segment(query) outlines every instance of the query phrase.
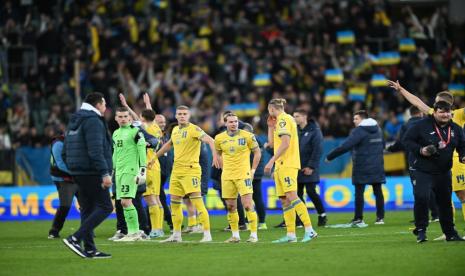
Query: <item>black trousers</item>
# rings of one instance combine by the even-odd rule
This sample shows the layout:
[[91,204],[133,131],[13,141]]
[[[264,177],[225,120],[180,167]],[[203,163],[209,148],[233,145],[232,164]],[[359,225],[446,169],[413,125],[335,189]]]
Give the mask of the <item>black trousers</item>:
[[318,214],[320,214],[325,213],[325,209],[322,202],[320,197],[316,191],[316,185],[319,184],[314,182],[310,183],[306,183],[298,182],[298,188],[297,193],[300,199],[305,203],[305,200],[303,195],[304,193],[304,187],[306,190],[307,194],[310,198],[313,203]]
[[253,199],[255,204],[255,208],[257,213],[259,223],[265,223],[266,214],[265,207],[263,199],[261,187],[262,180],[261,178],[259,179],[254,179],[252,183],[253,187]]
[[[437,204],[436,203],[435,195],[432,189],[431,192],[429,203],[429,209],[431,213],[431,217],[433,218],[437,218],[439,217]],[[413,174],[413,171],[409,170],[409,173],[412,186],[413,188],[415,178]]]
[[164,210],[164,219],[171,228],[173,226],[172,221],[170,209],[166,202],[166,195],[164,190],[164,186],[167,180],[167,176],[166,175],[162,175],[160,185],[161,183],[160,191],[160,195],[159,197]]
[[57,189],[59,198],[59,206],[55,214],[51,228],[48,234],[54,234],[58,235],[58,234],[62,229],[65,222],[67,216],[70,210],[73,200],[76,195],[77,198],[78,186],[74,182],[66,181],[53,181]]
[[[359,219],[363,219],[364,199],[364,193],[366,185],[364,184],[354,184],[355,188],[355,213],[354,218],[355,220]],[[384,197],[382,191],[382,184],[378,183],[373,184],[369,184],[373,187],[373,192],[375,197],[376,205],[376,212],[377,218],[384,219],[385,212],[384,207]]]
[[443,232],[447,237],[452,236],[457,234],[454,227],[452,205],[451,198],[452,194],[451,171],[441,174],[433,175],[428,173],[417,171],[412,171],[415,181],[414,182],[414,197],[415,201],[414,205],[415,225],[418,230],[426,230],[429,221],[428,218],[428,207],[431,196],[431,190],[433,190],[438,208],[441,228]]
[[139,229],[144,231],[144,233],[149,234],[151,229],[150,225],[149,224],[147,213],[142,203],[143,192],[136,192],[136,197],[132,200],[133,204],[136,209],[138,214],[139,228]]
[[102,177],[95,175],[82,175],[73,177],[79,188],[78,191],[79,195],[78,200],[80,205],[81,217],[81,223],[80,227],[73,235],[79,242],[83,241],[85,250],[88,251],[95,251],[96,249],[93,237],[93,230],[99,225],[110,215],[113,210],[113,206],[111,200],[109,190],[102,188]]
[[121,200],[117,200],[115,195],[115,201],[116,219],[116,226],[117,230],[121,231],[121,233],[126,234],[128,233],[128,231],[124,216],[124,211],[121,202]]

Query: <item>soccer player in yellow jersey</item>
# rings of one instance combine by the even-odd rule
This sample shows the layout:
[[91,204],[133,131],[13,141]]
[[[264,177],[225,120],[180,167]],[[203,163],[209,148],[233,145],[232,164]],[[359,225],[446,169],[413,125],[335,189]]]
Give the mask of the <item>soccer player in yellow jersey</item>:
[[[465,221],[465,165],[459,161],[459,157],[457,151],[454,152],[452,171],[452,189],[461,202],[462,208],[462,214]],[[393,88],[403,95],[411,104],[419,108],[423,113],[428,114],[432,114],[433,109],[427,105],[419,98],[408,91],[399,84],[399,82],[388,81],[389,86]],[[465,124],[465,107],[463,108],[453,110],[453,114],[452,121],[457,124],[463,128]],[[452,105],[454,101],[454,97],[451,93],[447,91],[443,91],[438,93],[435,98],[435,102],[438,102],[440,100],[448,102]]]
[[[254,134],[244,130],[240,130],[238,117],[234,113],[229,113],[224,116],[226,130],[215,137],[215,147],[222,164],[223,169],[221,179],[221,185],[222,197],[225,201],[227,206],[228,212],[227,218],[231,227],[232,237],[225,241],[228,243],[236,243],[240,241],[239,230],[239,216],[237,210],[237,201],[238,193],[241,197],[241,201],[245,209],[250,226],[251,234],[247,242],[252,242],[254,243],[258,241],[257,230],[257,214],[254,208],[254,203],[252,198],[253,190],[252,181],[257,167],[260,161],[261,153]],[[252,163],[252,169],[250,166],[250,156],[251,152],[255,153]]]
[[[147,168],[146,191],[143,195],[148,206],[151,224],[152,229],[150,235],[151,238],[159,238],[164,236],[163,227],[164,210],[159,198],[160,194],[161,169],[159,161],[156,154],[156,149],[151,148],[147,148]],[[155,112],[150,109],[144,109],[141,114],[141,122],[144,124],[146,131],[160,141],[161,141],[163,135],[159,126],[154,122],[155,116]]]
[[266,165],[264,169],[265,173],[270,173],[274,164],[274,177],[277,194],[280,199],[282,204],[287,231],[287,235],[272,242],[277,243],[297,242],[295,230],[296,218],[296,212],[300,218],[305,228],[305,235],[301,242],[308,242],[318,235],[313,229],[307,208],[297,195],[297,178],[300,167],[300,158],[297,126],[294,118],[290,115],[284,112],[285,99],[272,99],[268,105],[269,114],[271,118],[268,124],[268,145],[274,147],[274,155]]
[[207,143],[212,151],[213,157],[213,166],[220,167],[214,144],[214,140],[199,127],[189,122],[190,116],[190,112],[188,106],[178,106],[176,110],[176,118],[178,122],[178,126],[174,127],[171,134],[171,139],[157,152],[157,156],[160,156],[174,147],[174,162],[170,182],[169,192],[171,196],[171,204],[173,227],[173,234],[167,239],[161,242],[182,242],[181,227],[183,219],[182,204],[182,198],[187,195],[198,212],[198,216],[203,228],[203,237],[200,242],[208,242],[212,241],[208,211],[205,207],[201,194],[201,170],[199,161],[201,142]]

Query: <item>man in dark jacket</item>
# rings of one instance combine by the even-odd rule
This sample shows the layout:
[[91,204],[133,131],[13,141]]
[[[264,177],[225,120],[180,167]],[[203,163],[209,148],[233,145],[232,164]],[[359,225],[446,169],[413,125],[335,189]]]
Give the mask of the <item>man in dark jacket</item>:
[[446,241],[465,241],[457,233],[454,227],[451,197],[452,193],[451,172],[453,152],[457,150],[460,162],[465,164],[465,140],[463,130],[460,126],[451,121],[452,116],[450,104],[444,101],[439,101],[434,104],[434,111],[432,116],[430,115],[414,124],[406,133],[402,141],[405,146],[411,153],[414,157],[412,174],[414,175],[414,193],[415,203],[414,207],[415,221],[416,228],[413,232],[417,237],[417,243],[427,242],[426,231],[428,224],[428,204],[432,188],[434,192],[439,210],[439,217],[442,230],[446,237]]
[[355,213],[354,218],[351,223],[355,226],[363,224],[364,192],[366,184],[372,185],[376,201],[377,218],[375,224],[384,224],[384,197],[382,191],[382,186],[385,182],[384,162],[383,158],[384,142],[382,132],[377,123],[374,119],[368,118],[368,114],[365,110],[361,110],[354,113],[353,121],[356,127],[352,131],[349,136],[342,144],[327,155],[326,160],[328,162],[345,153],[351,150],[352,154],[353,169],[352,172],[352,182],[355,187]]
[[[407,162],[409,167],[409,175],[411,180],[412,186],[414,182],[414,177],[412,171],[413,163],[414,159],[414,155],[405,149],[404,145],[402,144],[402,140],[407,130],[412,127],[413,124],[417,122],[423,118],[423,113],[415,106],[410,106],[409,110],[411,117],[406,124],[402,125],[401,129],[399,133],[399,138],[395,142],[395,143],[388,147],[387,151],[391,152],[406,151],[407,158]],[[437,204],[435,202],[434,194],[431,190],[431,195],[429,203],[429,207],[431,211],[431,217],[432,217],[431,221],[435,222],[439,221]]]
[[[160,157],[159,158],[161,173],[160,201],[162,204],[164,211],[164,219],[167,223],[172,230],[172,224],[171,213],[169,207],[166,202],[166,195],[164,189],[165,184],[170,176],[173,163],[173,152],[169,150],[169,152]],[[166,143],[170,138],[170,133],[166,133],[166,118],[160,114],[156,114],[155,120],[158,125],[163,132],[162,144]]]
[[[266,210],[263,199],[261,186],[264,173],[265,159],[260,157],[260,161],[256,169],[252,183],[253,189],[253,193],[252,197],[255,204],[255,208],[257,213],[258,219],[258,230],[267,230],[266,220],[265,222],[266,216]],[[243,130],[254,133],[254,130],[252,125],[248,123],[244,123],[244,127]],[[263,141],[262,141],[256,137],[257,142],[259,146],[262,156],[264,151],[263,145],[264,145]],[[253,152],[250,157],[250,161],[252,165],[254,155]]]
[[312,119],[308,120],[307,111],[302,109],[297,109],[293,115],[298,126],[300,159],[301,163],[301,169],[298,174],[298,195],[304,203],[303,190],[305,188],[308,195],[313,203],[318,214],[318,226],[322,226],[326,225],[327,221],[325,210],[319,195],[316,191],[316,187],[319,183],[320,179],[319,172],[319,165],[323,150],[323,136],[318,124]]
[[[93,238],[93,230],[111,214],[113,207],[110,197],[109,190],[112,184],[111,176],[112,172],[112,140],[108,132],[107,126],[103,115],[106,108],[106,103],[102,93],[95,92],[87,95],[79,111],[72,115],[65,138],[64,150],[65,162],[71,174],[79,187],[79,197],[78,198],[81,210],[81,226],[76,232],[62,241],[75,253],[84,258],[108,258],[112,255],[97,251]],[[81,247],[81,242],[84,242],[84,248]]]

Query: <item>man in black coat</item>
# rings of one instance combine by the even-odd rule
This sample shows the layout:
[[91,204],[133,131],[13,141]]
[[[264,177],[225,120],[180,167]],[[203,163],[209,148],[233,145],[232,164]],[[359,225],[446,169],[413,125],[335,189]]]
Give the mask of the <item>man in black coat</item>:
[[[411,117],[401,128],[398,139],[392,145],[387,148],[387,151],[392,152],[406,151],[407,158],[407,162],[409,167],[409,175],[413,186],[414,178],[412,171],[414,158],[414,155],[407,151],[402,143],[402,140],[407,130],[412,127],[413,124],[417,122],[423,118],[423,113],[415,106],[410,106],[409,110]],[[431,211],[431,221],[435,222],[439,221],[437,204],[435,202],[434,194],[431,190],[431,195],[429,203],[429,207]]]
[[434,110],[433,115],[430,115],[414,124],[406,133],[402,141],[405,146],[411,153],[414,157],[412,172],[414,176],[414,193],[415,203],[414,207],[415,221],[416,228],[413,232],[417,237],[417,242],[420,243],[427,241],[426,232],[428,224],[428,203],[430,199],[431,188],[435,194],[437,203],[439,210],[439,218],[442,230],[446,237],[446,241],[465,241],[457,233],[454,227],[451,197],[452,193],[451,172],[453,152],[457,150],[460,162],[465,164],[465,140],[463,129],[458,125],[451,121],[452,116],[450,104],[444,101],[439,101],[434,104]]
[[[79,188],[78,192],[79,194],[78,200],[81,208],[81,226],[76,232],[63,241],[67,247],[79,256],[85,258],[110,258],[112,255],[97,251],[93,238],[93,230],[111,214],[113,207],[108,189],[112,186],[112,141],[103,115],[106,109],[106,103],[102,93],[95,92],[87,95],[79,111],[72,115],[65,138],[64,149],[63,153],[65,162],[70,172]],[[84,248],[81,247],[81,242],[84,242]]]
[[352,174],[352,182],[355,187],[355,213],[354,218],[351,223],[355,226],[363,223],[364,193],[366,184],[372,185],[376,203],[376,210],[377,218],[375,224],[384,224],[384,197],[382,191],[382,186],[385,182],[384,161],[383,157],[384,143],[382,131],[375,120],[368,117],[368,113],[364,110],[360,110],[354,114],[353,121],[356,127],[351,132],[348,138],[340,146],[333,150],[327,155],[326,160],[328,162],[345,153],[351,150],[352,154],[353,169]]
[[303,192],[305,186],[305,188],[307,193],[313,203],[318,214],[318,226],[322,226],[326,225],[327,221],[325,210],[319,195],[316,191],[316,186],[320,183],[319,169],[319,165],[323,150],[323,135],[319,126],[313,119],[308,120],[307,110],[299,109],[294,112],[293,115],[298,126],[301,169],[298,174],[298,195],[304,203]]

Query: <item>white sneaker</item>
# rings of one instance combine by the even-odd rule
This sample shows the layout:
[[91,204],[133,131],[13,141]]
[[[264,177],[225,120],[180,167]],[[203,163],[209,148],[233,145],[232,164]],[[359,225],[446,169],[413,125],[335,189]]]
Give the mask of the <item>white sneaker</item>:
[[142,239],[140,231],[135,233],[129,234],[122,238],[117,240],[113,240],[116,242],[132,242],[137,241]]
[[125,237],[125,234],[122,233],[121,230],[117,230],[115,234],[112,237],[108,238],[108,240],[113,241],[115,241]]
[[240,242],[240,238],[236,237],[231,237],[224,242],[226,243],[238,243]]
[[182,230],[182,233],[189,234],[187,233],[192,233],[194,229],[195,226],[190,226],[186,227],[186,228]]
[[150,236],[146,234],[143,230],[142,230],[139,231],[140,239],[143,240],[150,240]]
[[446,240],[446,238],[445,234],[442,235],[434,239],[434,241],[442,241]]
[[164,231],[162,230],[152,230],[149,236],[151,237],[149,238],[160,238],[164,237]]
[[212,237],[210,236],[205,236],[204,234],[203,238],[198,242],[203,243],[211,242],[212,241]]
[[162,243],[178,242],[182,242],[182,237],[180,236],[175,236],[174,234],[172,235],[166,239],[159,242]]
[[250,236],[248,240],[245,242],[252,243],[257,243],[258,242],[258,238],[256,237]]
[[194,226],[191,232],[193,234],[203,233],[203,230],[201,225],[200,224],[195,226]]

